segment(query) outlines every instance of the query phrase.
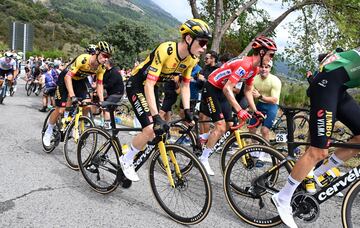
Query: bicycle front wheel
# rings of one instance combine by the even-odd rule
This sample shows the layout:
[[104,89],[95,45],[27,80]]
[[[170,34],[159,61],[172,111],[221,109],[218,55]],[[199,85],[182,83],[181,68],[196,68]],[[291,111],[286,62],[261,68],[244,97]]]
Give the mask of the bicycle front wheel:
[[[281,223],[281,220],[274,205],[271,203],[271,194],[269,194],[267,190],[278,191],[286,182],[291,169],[289,162],[285,163],[277,169],[273,167],[286,158],[279,152],[268,146],[260,145],[255,145],[253,146],[246,147],[236,153],[230,160],[224,174],[224,190],[226,198],[232,210],[244,221],[249,224],[259,227],[269,227],[277,225]],[[256,159],[251,155],[254,151],[264,153],[264,165],[261,167],[256,166]],[[260,180],[255,181],[264,174],[268,174]]]
[[[85,130],[91,127],[95,127],[95,125],[91,119],[89,117],[85,116],[80,116],[79,118],[77,130],[75,127],[75,117],[70,124],[70,125],[65,134],[64,146],[63,147],[64,156],[68,166],[72,169],[74,170],[78,170],[79,168],[77,158],[77,144],[79,140],[80,137]],[[88,141],[90,142],[96,142],[95,138],[92,139]],[[91,137],[96,137],[96,134],[92,134]],[[93,145],[94,147],[94,144],[90,144],[92,145],[88,145],[89,147]]]
[[355,184],[351,186],[351,187],[347,193],[343,201],[342,208],[342,219],[343,227],[346,228],[351,228],[360,227],[360,219],[359,221],[360,215],[360,180],[358,180]]
[[168,178],[161,165],[157,164],[161,160],[159,150],[155,151],[150,162],[149,175],[151,188],[156,199],[162,209],[176,222],[187,225],[196,224],[202,221],[209,213],[212,201],[212,191],[209,178],[205,170],[195,155],[179,145],[166,145],[166,151],[169,153],[173,152],[177,163],[178,163],[180,172],[190,163],[192,163],[191,170],[187,170],[187,173],[176,174],[174,163],[170,162],[169,164],[172,171],[172,177],[175,183],[175,187],[172,187],[169,182]]
[[32,83],[31,82],[28,86],[26,94],[28,95],[26,96],[30,96],[33,91],[34,84]]
[[[220,161],[222,170],[224,173],[227,164],[230,159],[238,150],[242,149],[238,144],[236,139],[235,134],[232,134],[229,139],[225,142],[225,144],[222,149]],[[242,144],[242,146],[245,147],[251,145],[270,145],[268,141],[264,138],[256,134],[255,134],[248,132],[242,132],[240,133],[240,137]]]
[[112,140],[111,135],[105,131],[99,128],[88,128],[80,137],[77,147],[77,155],[79,168],[83,176],[92,189],[100,193],[105,194],[109,193],[115,190],[119,186],[118,177],[118,171],[121,170],[119,160],[119,154],[121,149],[115,140]]

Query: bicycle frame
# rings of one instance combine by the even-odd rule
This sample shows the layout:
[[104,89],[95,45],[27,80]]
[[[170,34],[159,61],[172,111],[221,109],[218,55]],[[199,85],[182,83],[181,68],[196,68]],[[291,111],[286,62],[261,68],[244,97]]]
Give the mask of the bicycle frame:
[[[155,139],[147,144],[146,148],[138,153],[133,162],[136,171],[142,167],[142,166],[156,149],[159,148],[161,159],[165,168],[169,182],[172,187],[175,187],[175,184],[169,164],[168,155],[169,152],[171,162],[174,164],[175,170],[177,177],[182,178],[179,165],[176,160],[176,158],[173,151],[166,151],[166,147],[164,142],[166,141],[166,132],[161,136],[156,136]],[[121,149],[120,142],[117,136],[118,132],[123,131],[141,131],[143,128],[116,128],[114,110],[109,110],[110,114],[112,130],[111,141],[113,141],[118,156],[121,156],[122,152]],[[114,164],[111,164],[118,170],[120,170],[120,167]],[[102,148],[99,149],[99,151],[103,150],[106,145],[104,144]],[[107,148],[106,153],[107,151],[110,147]]]

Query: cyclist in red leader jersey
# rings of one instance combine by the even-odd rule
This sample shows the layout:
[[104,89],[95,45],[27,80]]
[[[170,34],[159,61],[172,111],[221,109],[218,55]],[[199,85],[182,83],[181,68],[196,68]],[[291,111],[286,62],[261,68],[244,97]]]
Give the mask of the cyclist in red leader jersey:
[[274,41],[264,36],[260,36],[255,39],[252,45],[253,52],[253,56],[231,59],[222,66],[210,74],[207,82],[205,83],[202,95],[203,102],[201,110],[208,110],[205,114],[211,117],[215,125],[215,127],[210,134],[207,142],[200,157],[200,160],[206,169],[209,175],[214,175],[214,173],[210,166],[208,159],[216,142],[226,132],[226,127],[223,113],[221,107],[221,102],[226,98],[236,112],[238,117],[244,121],[252,116],[245,110],[244,111],[234,97],[233,89],[238,82],[243,81],[245,82],[245,96],[249,104],[249,107],[254,111],[256,115],[263,116],[261,112],[257,111],[252,94],[253,86],[253,77],[259,72],[259,66],[268,64],[273,57],[277,48]]

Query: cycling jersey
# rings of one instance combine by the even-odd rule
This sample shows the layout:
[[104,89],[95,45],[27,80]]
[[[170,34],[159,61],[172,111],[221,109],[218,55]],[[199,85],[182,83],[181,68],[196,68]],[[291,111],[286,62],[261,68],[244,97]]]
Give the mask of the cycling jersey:
[[350,80],[344,84],[350,88],[352,88],[360,86],[360,46],[359,48],[344,52],[336,52],[334,51],[327,55],[320,64],[320,72],[327,72],[335,70],[341,67],[345,67],[344,68],[347,73]]
[[174,76],[181,75],[184,83],[189,83],[191,79],[191,74],[193,67],[197,64],[198,60],[197,58],[192,58],[190,54],[186,58],[182,59],[179,57],[177,43],[175,42],[164,42],[159,45],[156,49],[152,51],[148,57],[131,72],[132,77],[137,77],[134,81],[143,83],[147,79],[161,82],[166,81],[173,78]]
[[253,56],[250,57],[235,58],[227,62],[210,74],[208,79],[209,83],[218,88],[222,89],[228,80],[235,84],[236,84],[240,81],[246,81],[246,85],[252,85],[254,76],[258,73],[260,67],[253,67]]
[[[254,76],[254,83],[253,81],[254,88],[258,90],[260,94],[261,94],[268,97],[273,97],[277,98],[277,104],[279,104],[281,88],[281,82],[279,78],[274,75],[270,74],[267,74],[269,75],[265,78],[263,78],[259,75],[258,74],[255,78]],[[261,101],[264,103],[267,103],[263,101]]]
[[90,75],[96,74],[97,78],[97,82],[98,84],[102,84],[103,80],[103,76],[105,71],[105,67],[103,65],[99,65],[96,69],[92,69],[90,65],[90,59],[91,55],[89,54],[83,54],[79,56],[78,56],[74,62],[74,63],[70,66],[68,74],[70,74],[73,80],[81,80],[85,79]]
[[1,59],[0,57],[0,69],[3,70],[15,70],[17,69],[16,65],[16,61],[13,59],[9,60],[11,61],[9,62],[6,61],[6,57],[2,57]]

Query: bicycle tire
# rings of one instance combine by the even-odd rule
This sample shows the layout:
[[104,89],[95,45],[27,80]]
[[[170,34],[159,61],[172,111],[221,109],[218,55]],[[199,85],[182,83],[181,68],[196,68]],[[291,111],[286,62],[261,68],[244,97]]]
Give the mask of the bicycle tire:
[[294,124],[294,139],[297,141],[301,141],[306,142],[308,141],[309,133],[309,119],[307,116],[303,115],[297,115],[293,118]]
[[32,83],[30,83],[27,90],[26,89],[27,93],[26,91],[27,96],[30,96],[33,90],[33,88],[34,84]]
[[[225,171],[223,182],[226,199],[235,214],[246,223],[259,227],[269,227],[277,225],[282,222],[275,207],[271,201],[271,195],[264,189],[255,185],[254,184],[254,179],[259,176],[270,170],[270,174],[264,181],[264,184],[276,191],[284,185],[291,170],[291,166],[289,162],[286,163],[278,169],[271,169],[274,165],[285,159],[285,156],[271,147],[263,145],[247,146],[236,153],[230,160]],[[242,161],[243,157],[254,151],[259,151],[264,152],[270,156],[271,160],[262,167],[251,166],[249,161],[246,166]],[[235,178],[243,178],[246,180],[236,181]],[[239,183],[244,186],[240,188]]]
[[[69,167],[70,168],[74,170],[79,170],[79,167],[77,161],[77,144],[78,143],[73,140],[75,132],[74,134],[73,130],[75,125],[75,118],[73,118],[73,120],[68,124],[70,124],[65,134],[65,136],[63,148],[64,157],[66,162]],[[94,127],[95,127],[95,125],[91,118],[90,118],[86,116],[80,116],[79,119],[79,125],[84,123],[84,129],[79,129],[78,135],[79,139],[81,135],[87,128]],[[74,145],[69,145],[70,141],[74,143],[76,144]],[[93,138],[94,142],[97,140]]]
[[[121,152],[121,148],[115,140],[112,140],[111,135],[107,132],[100,128],[95,127],[85,130],[80,137],[77,149],[77,155],[79,168],[88,185],[97,192],[103,194],[107,194],[113,191],[118,187],[119,183],[117,176],[118,176],[118,171],[121,170],[119,160],[119,153]],[[95,140],[95,142],[90,142],[91,147],[88,151],[86,145],[89,144],[86,140]],[[97,136],[90,136],[94,134]]]
[[[179,145],[170,144],[166,144],[166,151],[173,151],[179,164],[181,170],[182,165],[188,166],[189,162],[193,164],[190,172],[186,173],[182,173],[182,178],[178,177],[173,170],[172,174],[175,184],[175,188],[171,187],[168,182],[167,175],[158,164],[158,160],[161,159],[159,151],[155,151],[152,156],[149,169],[149,178],[152,191],[161,208],[175,221],[182,224],[187,225],[197,224],[206,218],[210,210],[212,202],[212,190],[209,178],[203,166],[194,154]],[[180,198],[175,199],[175,203],[187,197],[187,203],[193,204],[190,206],[183,206],[180,211],[176,211],[179,207],[172,208],[173,203],[173,199],[177,197],[178,195]],[[181,156],[188,159],[183,165],[179,163]],[[159,189],[161,186],[168,187],[169,192]],[[204,199],[196,200],[195,197],[204,197]],[[165,200],[171,200],[168,204]],[[174,166],[171,162],[169,165]],[[198,176],[195,178],[196,172]],[[180,196],[182,193],[186,195]],[[186,205],[184,201],[182,205]],[[200,193],[196,191],[201,191]]]
[[29,84],[30,84],[30,80],[27,80],[25,85],[25,89],[27,92],[28,88]]
[[[223,173],[224,173],[230,157],[233,155],[230,151],[232,151],[234,144],[236,148],[236,150],[239,150],[235,134],[231,134],[228,139],[225,143],[221,151],[220,161],[220,165]],[[266,139],[259,135],[253,133],[247,132],[241,132],[239,137],[243,140],[250,139],[253,141],[259,142],[261,144],[270,146],[270,144]],[[256,144],[252,142],[250,145]],[[247,145],[246,145],[244,146],[249,146]]]
[[[344,198],[342,205],[341,215],[343,227],[346,228],[351,228],[360,227],[359,216],[360,210],[360,180],[359,180],[353,184],[348,191]],[[355,209],[352,207],[356,207],[357,205],[357,210],[353,210]],[[353,214],[353,213],[357,213],[358,214]]]
[[[56,109],[51,109],[53,110],[50,110],[45,119],[43,125],[41,135],[42,136],[41,139],[42,143],[43,151],[47,153],[51,153],[56,147],[56,144],[53,140],[50,146],[45,146],[42,139],[44,135],[48,125],[48,121],[50,117],[50,116],[55,110]],[[58,134],[55,132],[59,130],[57,129],[60,129],[60,126],[58,122],[57,122],[55,127],[54,125],[54,133],[52,134]]]

